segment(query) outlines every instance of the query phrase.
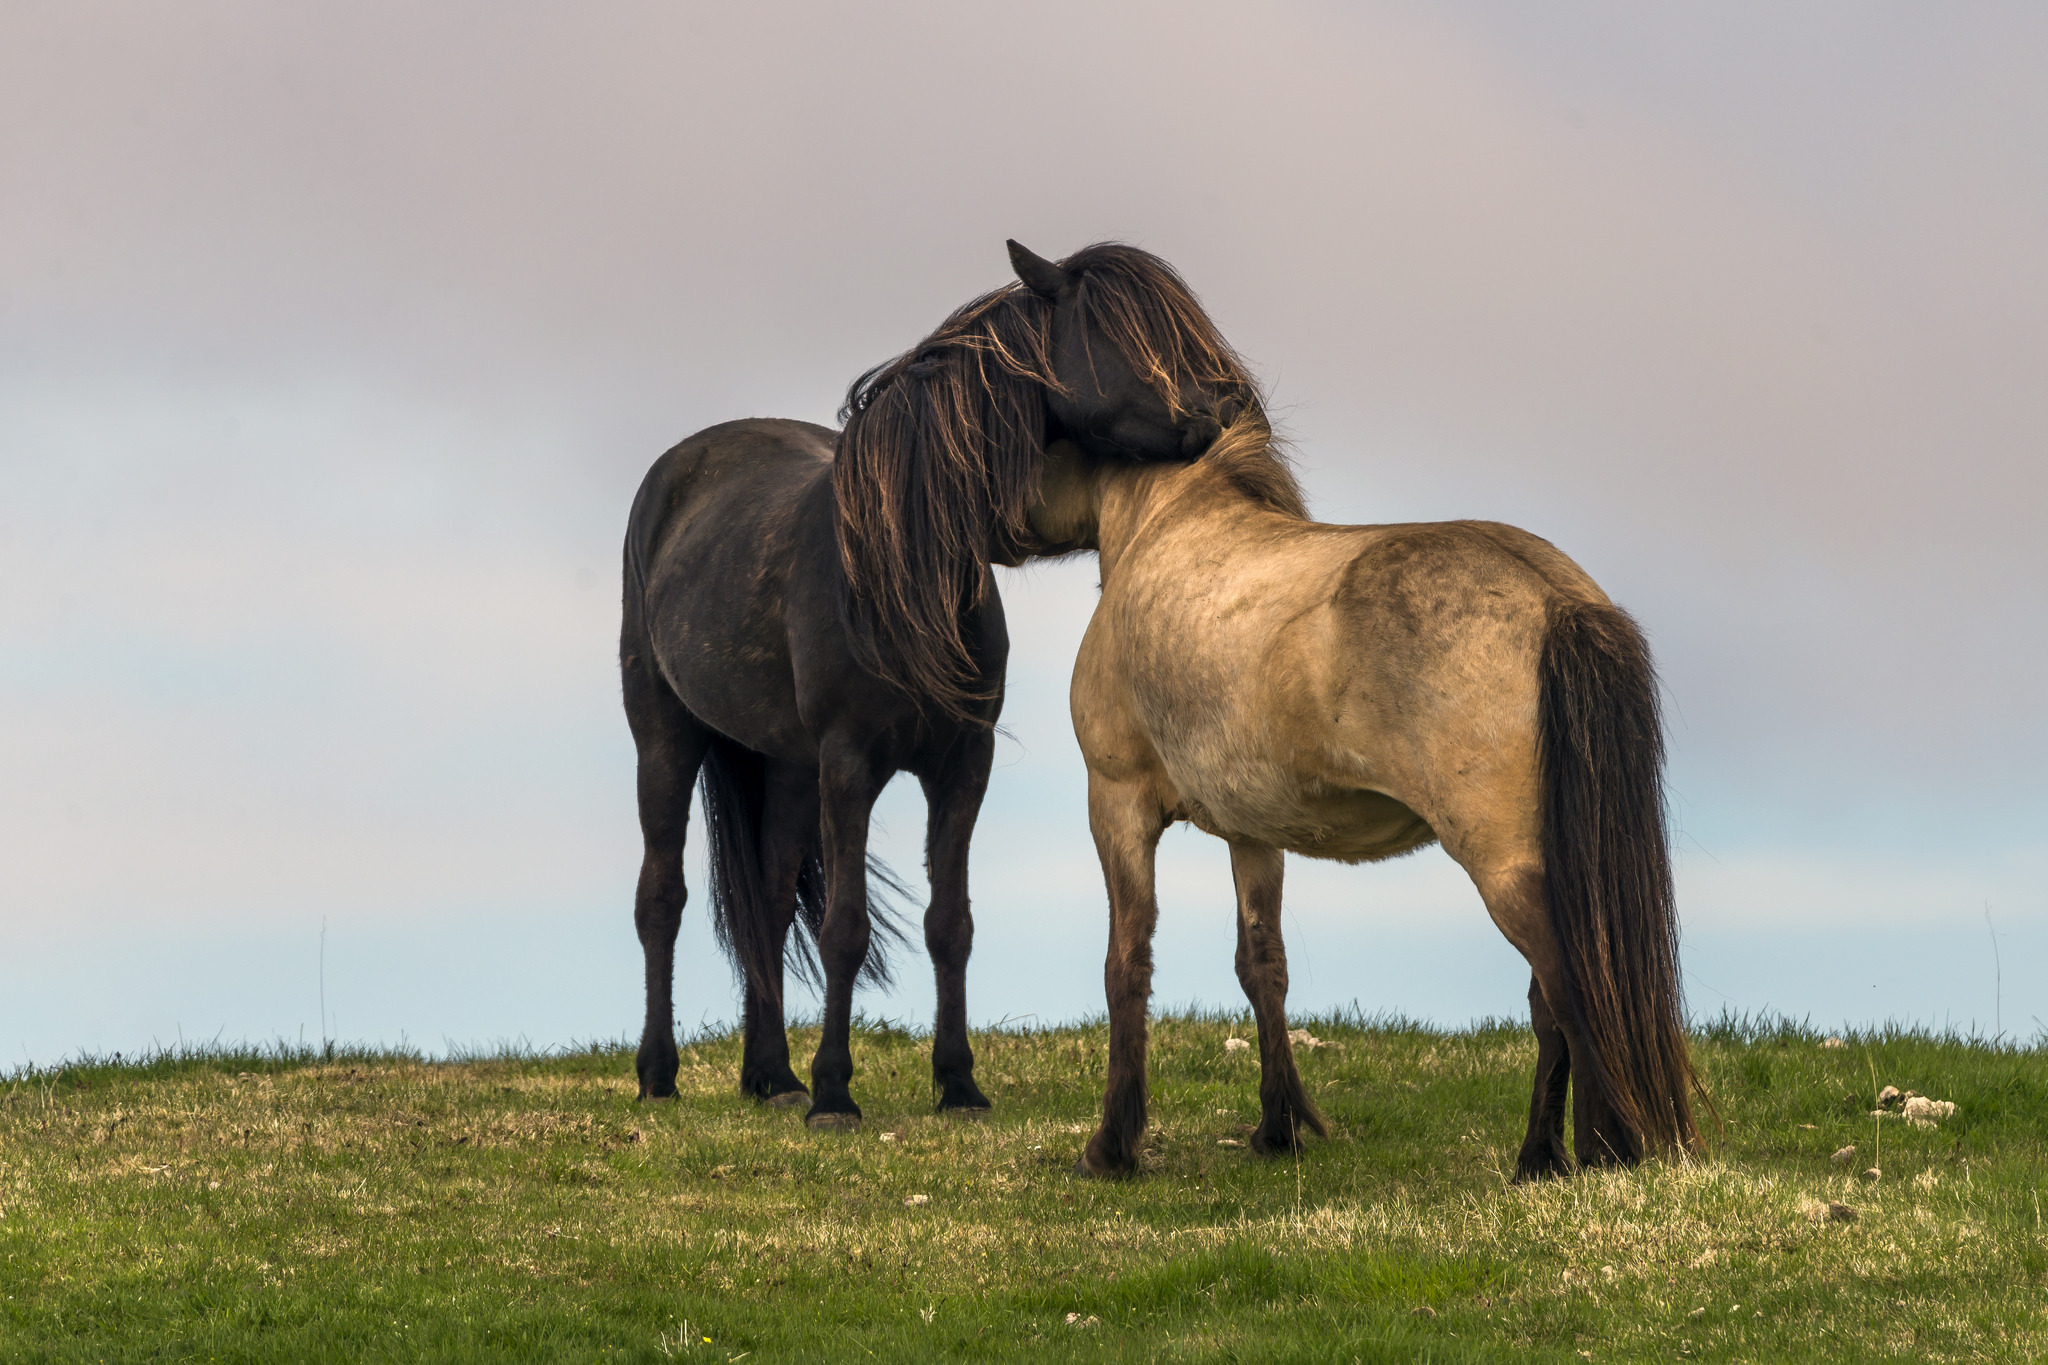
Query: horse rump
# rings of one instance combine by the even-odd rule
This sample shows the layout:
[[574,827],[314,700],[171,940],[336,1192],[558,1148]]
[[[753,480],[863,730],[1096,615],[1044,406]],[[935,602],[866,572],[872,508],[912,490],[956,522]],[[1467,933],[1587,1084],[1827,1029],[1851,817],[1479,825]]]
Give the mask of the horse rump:
[[1625,1162],[1659,1150],[1694,1151],[1700,1139],[1690,1104],[1698,1085],[1686,1041],[1678,964],[1675,898],[1664,820],[1662,728],[1655,673],[1643,635],[1626,612],[1607,604],[1562,599],[1550,611],[1540,662],[1539,737],[1543,807],[1542,842],[1549,920],[1559,947],[1567,1016],[1592,1047],[1592,1070],[1612,1112],[1633,1138],[1635,1150],[1612,1153]]
[[[797,873],[793,937],[786,907],[770,905],[761,853],[767,790],[766,757],[721,735],[712,736],[698,776],[705,822],[711,921],[715,937],[739,973],[762,997],[781,1003],[785,968],[816,989],[823,984],[816,939],[829,903],[820,832],[813,826]],[[863,983],[886,986],[894,980],[888,955],[908,939],[893,901],[912,894],[887,865],[871,855],[867,859],[870,942],[859,978]]]

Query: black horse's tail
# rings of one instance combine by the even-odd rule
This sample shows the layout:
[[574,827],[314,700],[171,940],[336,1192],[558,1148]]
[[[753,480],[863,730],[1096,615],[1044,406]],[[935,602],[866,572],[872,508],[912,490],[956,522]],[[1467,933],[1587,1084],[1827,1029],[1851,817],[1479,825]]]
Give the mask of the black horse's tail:
[[1560,949],[1566,1011],[1593,1051],[1595,1078],[1620,1124],[1633,1135],[1636,1150],[1612,1154],[1626,1162],[1652,1151],[1695,1151],[1700,1141],[1690,1102],[1698,1085],[1687,1047],[1678,964],[1675,898],[1665,831],[1662,774],[1664,751],[1656,679],[1644,638],[1628,614],[1610,605],[1560,600],[1550,613],[1540,664],[1539,734],[1543,807],[1542,842],[1550,923]]
[[[766,760],[761,755],[722,736],[713,736],[699,773],[705,819],[711,920],[717,939],[738,971],[769,999],[781,1001],[785,966],[811,986],[821,982],[816,938],[828,905],[821,838],[814,828],[799,871],[793,936],[777,932],[778,916],[767,902],[761,858],[762,829],[766,811]],[[859,980],[885,986],[893,980],[887,954],[907,940],[890,899],[911,894],[893,872],[877,858],[868,858],[870,942]]]

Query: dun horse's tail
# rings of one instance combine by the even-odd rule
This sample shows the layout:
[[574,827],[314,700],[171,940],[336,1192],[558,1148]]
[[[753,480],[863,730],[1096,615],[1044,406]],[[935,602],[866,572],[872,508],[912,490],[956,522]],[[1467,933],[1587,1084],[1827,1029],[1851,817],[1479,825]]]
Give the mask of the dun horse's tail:
[[[766,801],[765,758],[722,736],[713,736],[699,773],[705,819],[712,924],[717,939],[737,968],[764,996],[781,1000],[785,967],[810,985],[821,981],[816,938],[829,903],[820,836],[814,829],[799,869],[794,935],[778,931],[779,917],[768,903],[762,865],[762,835]],[[888,953],[906,938],[887,897],[909,895],[907,889],[884,863],[868,858],[870,941],[860,980],[886,986],[892,979]]]
[[1552,608],[1541,658],[1539,716],[1543,798],[1542,844],[1550,922],[1561,952],[1566,1008],[1580,1035],[1591,1042],[1596,1079],[1617,1119],[1634,1137],[1636,1150],[1613,1154],[1630,1163],[1653,1150],[1695,1151],[1700,1138],[1690,1104],[1697,1085],[1686,1041],[1677,957],[1675,898],[1665,833],[1662,770],[1664,751],[1655,675],[1644,639],[1628,614],[1609,605],[1563,600]]

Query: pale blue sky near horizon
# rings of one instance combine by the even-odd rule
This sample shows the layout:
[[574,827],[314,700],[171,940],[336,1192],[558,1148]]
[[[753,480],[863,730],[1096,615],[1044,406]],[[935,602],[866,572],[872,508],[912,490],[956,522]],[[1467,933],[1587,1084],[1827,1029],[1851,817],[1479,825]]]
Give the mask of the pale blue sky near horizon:
[[[2048,14],[2033,6],[1731,5],[1704,12],[1466,4],[951,7],[369,4],[328,11],[235,4],[67,6],[0,0],[0,1067],[193,1039],[317,1038],[326,1029],[352,1041],[553,1046],[638,1030],[632,758],[614,679],[618,543],[631,492],[654,455],[702,425],[757,413],[829,421],[849,380],[1006,276],[1005,236],[1050,255],[1121,237],[1173,260],[1268,383],[1317,515],[1335,521],[1500,518],[1559,543],[1644,621],[1664,672],[1689,1002],[1695,1014],[1772,1010],[1830,1028],[1893,1021],[2030,1038],[2048,1029],[2048,535]],[[1095,570],[1087,558],[1002,574],[1016,641],[1003,748],[975,847],[974,1020],[1074,1018],[1099,1012],[1105,916],[1064,697]],[[1526,973],[1452,863],[1435,849],[1377,868],[1289,862],[1294,1009],[1394,1012],[1447,1024],[1522,1012]],[[1215,841],[1183,829],[1163,844],[1159,1003],[1236,1007],[1227,865]],[[735,1015],[698,898],[685,917],[676,1012],[686,1029]],[[918,868],[921,801],[903,782],[885,795],[877,846],[900,869]],[[929,972],[911,956],[870,1013],[928,1019]]]

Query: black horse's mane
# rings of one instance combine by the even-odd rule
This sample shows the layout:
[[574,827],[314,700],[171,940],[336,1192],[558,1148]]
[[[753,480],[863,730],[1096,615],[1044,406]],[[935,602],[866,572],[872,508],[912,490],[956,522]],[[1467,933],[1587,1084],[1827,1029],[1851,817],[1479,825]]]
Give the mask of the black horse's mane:
[[[1018,283],[964,304],[912,350],[861,375],[847,392],[834,468],[839,548],[846,575],[848,624],[868,666],[935,710],[961,718],[990,694],[963,632],[964,612],[980,603],[991,557],[1012,558],[1027,534],[1026,514],[1037,493],[1047,434],[1044,390],[1061,388],[1049,349],[1054,304]],[[1126,244],[1098,242],[1059,262],[1075,281],[1075,302],[1083,317],[1178,414],[1185,390],[1236,392],[1256,407],[1257,385],[1179,275],[1162,259]]]

